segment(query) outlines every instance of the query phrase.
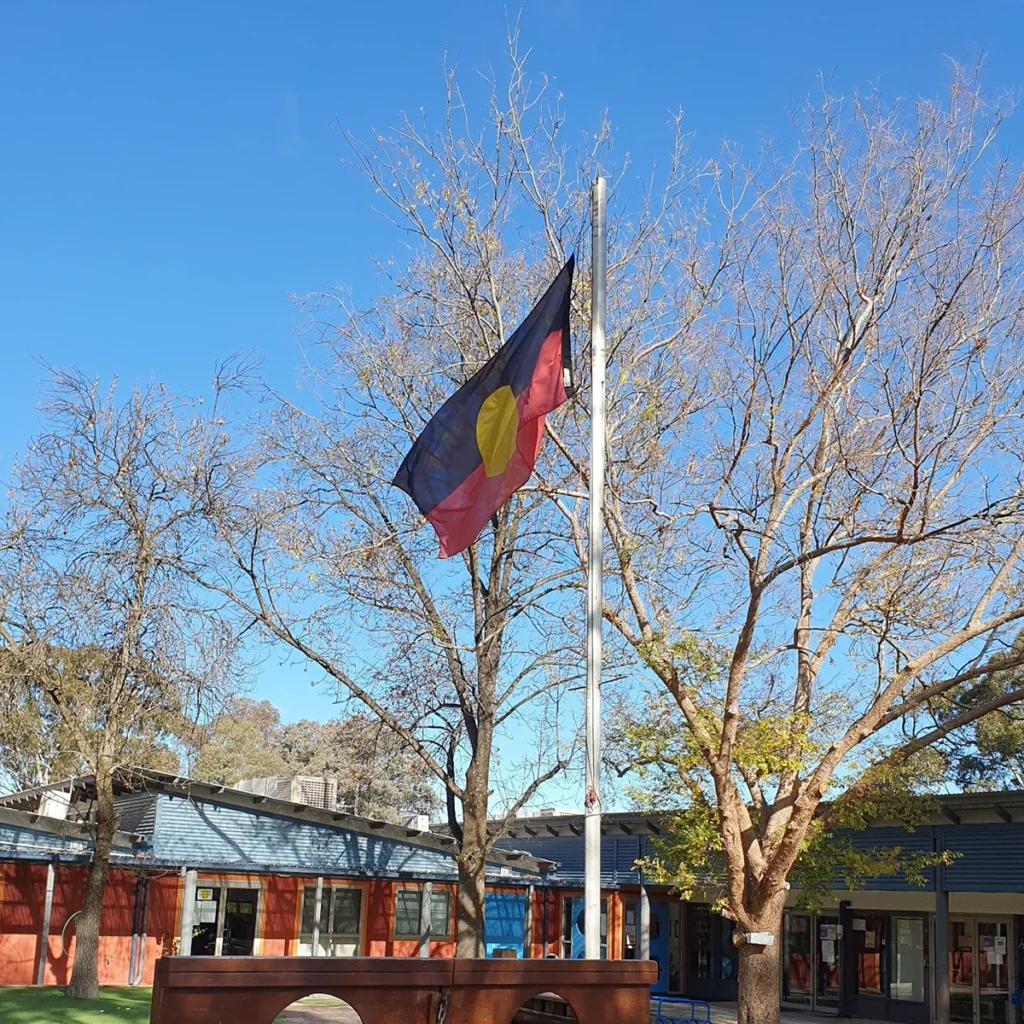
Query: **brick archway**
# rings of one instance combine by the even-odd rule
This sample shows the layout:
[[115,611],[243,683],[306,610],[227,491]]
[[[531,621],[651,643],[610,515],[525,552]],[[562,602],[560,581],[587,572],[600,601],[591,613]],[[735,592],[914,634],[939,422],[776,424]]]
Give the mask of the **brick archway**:
[[339,959],[286,957],[234,958],[163,957],[157,964],[150,1024],[272,1024],[278,1014],[295,1001],[315,993],[329,994],[347,1002],[366,1024],[436,1024],[444,998],[444,1024],[507,1024],[527,1001],[543,993],[555,992],[572,1006],[580,1024],[649,1024],[649,986],[657,976],[657,965],[643,961],[481,960],[443,960],[376,958]]

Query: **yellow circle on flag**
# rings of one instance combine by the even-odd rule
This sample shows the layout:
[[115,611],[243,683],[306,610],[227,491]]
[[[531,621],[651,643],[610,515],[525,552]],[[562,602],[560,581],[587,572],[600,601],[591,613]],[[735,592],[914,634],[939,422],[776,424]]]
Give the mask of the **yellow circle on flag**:
[[497,389],[482,402],[476,424],[476,439],[483,461],[486,477],[494,477],[503,473],[514,451],[519,424],[518,408],[514,394],[509,386],[505,385]]

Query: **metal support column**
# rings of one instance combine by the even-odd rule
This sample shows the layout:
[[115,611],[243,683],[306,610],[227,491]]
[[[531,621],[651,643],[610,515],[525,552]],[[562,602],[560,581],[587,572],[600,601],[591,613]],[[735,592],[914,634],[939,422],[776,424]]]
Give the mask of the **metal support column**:
[[44,985],[46,964],[48,960],[50,928],[52,910],[55,875],[54,865],[51,861],[47,866],[46,884],[43,915],[40,939],[40,946],[36,977],[36,984],[40,986]]
[[145,977],[145,968],[148,922],[150,902],[150,890],[151,882],[148,877],[144,882],[144,891],[139,950],[137,959],[136,978],[134,984],[141,985]]
[[314,915],[312,937],[312,956],[320,956],[320,951],[321,928],[320,926],[322,909],[323,893],[323,885],[324,881],[323,876],[318,876],[316,882],[316,886],[314,908]]
[[543,891],[543,906],[542,917],[543,939],[543,956],[546,960],[550,955],[551,957],[549,939],[549,916],[550,890],[546,888]]
[[128,974],[128,982],[130,986],[136,984],[136,971],[139,946],[139,933],[141,928],[143,881],[141,876],[136,876],[136,881],[133,911],[132,928]]
[[852,998],[856,982],[856,966],[852,953],[853,949],[852,928],[852,914],[849,901],[839,901],[838,918],[839,925],[836,944],[836,951],[839,967],[838,1017],[851,1017]]
[[650,905],[648,893],[646,887],[641,883],[639,901],[638,926],[639,930],[638,941],[638,959],[645,960],[650,960]]
[[934,922],[935,927],[933,966],[935,1001],[933,1021],[937,1024],[950,1024],[950,1003],[948,934],[949,930],[949,893],[941,888],[942,869],[940,865],[936,873],[941,884],[936,893],[936,904]]
[[421,892],[419,948],[418,955],[427,959],[430,955],[429,945],[431,933],[431,917],[432,883],[428,881],[423,884]]
[[187,869],[184,873],[184,883],[178,952],[180,956],[191,956],[197,882],[197,872],[193,869]]

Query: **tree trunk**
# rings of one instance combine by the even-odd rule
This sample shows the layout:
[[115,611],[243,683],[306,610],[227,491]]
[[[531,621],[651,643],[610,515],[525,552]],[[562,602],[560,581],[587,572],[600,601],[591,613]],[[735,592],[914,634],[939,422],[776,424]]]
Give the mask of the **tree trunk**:
[[458,867],[457,934],[456,956],[460,958],[481,958],[485,956],[484,934],[485,918],[485,872],[482,866],[483,862],[481,856],[479,869],[468,863],[460,855]]
[[109,768],[96,772],[97,816],[93,857],[88,875],[83,906],[77,921],[75,948],[71,979],[66,993],[73,998],[92,999],[98,998],[98,947],[102,907],[108,875],[112,843],[117,824],[117,816],[114,804],[113,775]]
[[752,945],[745,942],[738,944],[739,957],[738,980],[738,1013],[737,1024],[780,1024],[780,993],[781,937],[782,914],[785,903],[785,893],[780,893],[758,919],[757,926],[752,931],[770,932],[774,938],[772,946]]
[[485,908],[486,852],[488,847],[487,794],[488,765],[475,758],[468,767],[463,802],[462,840],[458,860],[457,941],[456,956],[460,958],[480,958],[485,956]]

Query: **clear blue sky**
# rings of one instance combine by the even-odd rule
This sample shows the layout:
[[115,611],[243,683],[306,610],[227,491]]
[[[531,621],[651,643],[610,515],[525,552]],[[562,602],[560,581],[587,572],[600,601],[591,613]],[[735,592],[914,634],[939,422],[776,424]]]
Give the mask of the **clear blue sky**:
[[[501,61],[506,8],[488,1],[434,3],[246,2],[11,2],[0,5],[0,479],[35,428],[39,359],[129,381],[158,378],[181,390],[205,389],[215,359],[239,349],[259,352],[274,383],[285,389],[297,374],[296,311],[288,297],[342,283],[366,300],[376,287],[369,256],[400,252],[395,236],[371,211],[372,197],[361,181],[341,168],[338,120],[359,134],[393,125],[400,110],[440,112],[445,51],[472,89],[476,72]],[[935,94],[948,82],[949,58],[973,61],[987,51],[986,83],[994,90],[1024,85],[1024,0],[809,2],[607,2],[603,0],[533,0],[523,8],[522,40],[533,49],[532,70],[549,74],[564,94],[571,129],[589,128],[606,106],[618,133],[618,151],[629,151],[639,169],[664,156],[668,110],[683,107],[697,148],[714,152],[725,135],[754,146],[761,133],[786,133],[789,112],[823,72],[841,92],[878,83],[888,95]],[[258,692],[279,704],[286,719],[332,714],[328,696],[297,684],[303,674],[270,661],[263,670]],[[1005,138],[1018,153],[1024,140],[1024,113]]]

